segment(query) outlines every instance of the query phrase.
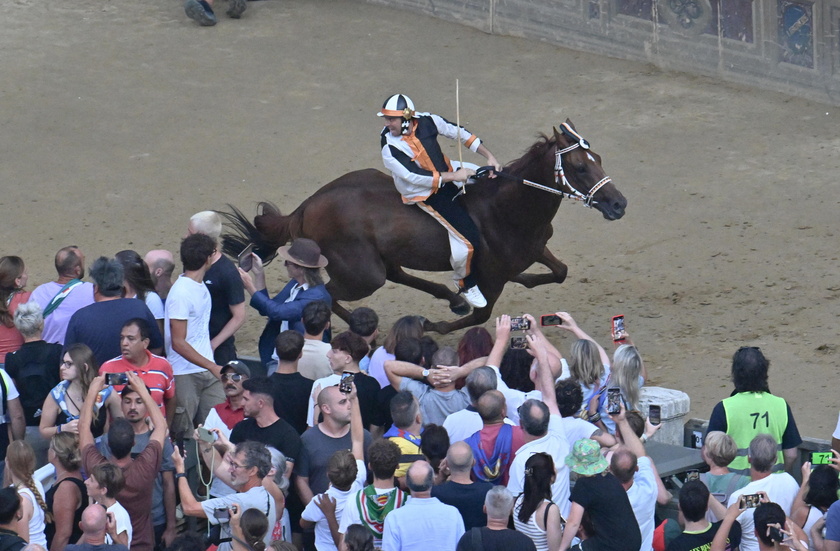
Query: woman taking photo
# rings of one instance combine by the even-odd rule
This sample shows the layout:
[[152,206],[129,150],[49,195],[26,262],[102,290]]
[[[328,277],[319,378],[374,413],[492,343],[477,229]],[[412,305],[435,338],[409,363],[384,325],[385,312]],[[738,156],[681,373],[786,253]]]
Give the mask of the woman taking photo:
[[32,544],[37,544],[46,548],[47,542],[45,535],[45,522],[53,522],[45,502],[43,485],[38,481],[33,479],[35,468],[35,455],[30,445],[22,440],[17,440],[8,445],[6,462],[13,484],[21,498],[21,506],[22,516],[18,523],[18,535]]
[[552,485],[556,476],[555,466],[552,457],[546,453],[540,452],[530,456],[525,465],[525,475],[523,493],[516,497],[513,510],[513,519],[516,530],[528,536],[534,543],[537,551],[554,551],[558,549],[563,535],[563,526],[565,522],[561,515],[559,507],[551,500],[552,492]]
[[[41,436],[46,439],[50,439],[57,434],[64,432],[78,434],[78,423],[84,398],[87,394],[91,381],[97,376],[99,367],[91,349],[83,344],[74,344],[68,348],[64,355],[60,370],[61,382],[52,389],[44,402],[39,428]],[[104,431],[109,410],[112,417],[123,417],[118,395],[113,392],[111,386],[107,386],[98,396],[97,404],[94,405],[95,415],[92,430],[95,436],[100,436]]]
[[45,502],[53,517],[53,522],[46,525],[46,537],[49,544],[49,551],[62,551],[69,543],[78,541],[82,534],[79,525],[83,511],[89,504],[86,490],[81,474],[81,455],[79,450],[78,437],[74,434],[66,432],[55,435],[51,440],[48,452],[48,459],[55,469],[55,480],[45,496]]
[[31,292],[24,290],[29,277],[22,258],[15,256],[0,257],[0,368],[4,367],[6,354],[19,349],[24,342],[24,338],[14,325],[14,314],[19,305],[25,303],[29,300]]

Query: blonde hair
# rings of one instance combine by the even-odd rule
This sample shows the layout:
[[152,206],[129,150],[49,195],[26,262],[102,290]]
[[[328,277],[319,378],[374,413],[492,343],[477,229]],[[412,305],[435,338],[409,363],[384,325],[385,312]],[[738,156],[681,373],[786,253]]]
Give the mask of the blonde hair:
[[193,215],[190,219],[190,223],[195,232],[206,235],[216,241],[219,239],[222,229],[222,218],[214,211],[202,211]]
[[79,447],[79,442],[77,434],[66,432],[56,434],[51,438],[50,446],[59,462],[66,471],[75,471],[80,469],[81,465],[81,453]]
[[635,346],[625,344],[618,347],[614,354],[611,372],[612,380],[612,385],[620,387],[623,396],[628,403],[631,410],[637,410],[640,393],[639,383],[638,380],[643,368],[643,361]]
[[568,363],[572,377],[585,385],[590,386],[598,382],[605,373],[604,366],[601,360],[599,351],[597,346],[594,342],[587,339],[579,339],[572,346]]
[[23,440],[16,440],[9,444],[7,451],[6,463],[11,472],[31,491],[39,506],[43,510],[45,517],[45,522],[52,522],[52,515],[49,511],[44,499],[36,485],[33,477],[35,470],[36,460],[34,451],[30,444]]
[[734,460],[737,454],[737,444],[731,436],[721,431],[709,431],[706,436],[703,443],[703,449],[709,460],[719,467],[726,467]]

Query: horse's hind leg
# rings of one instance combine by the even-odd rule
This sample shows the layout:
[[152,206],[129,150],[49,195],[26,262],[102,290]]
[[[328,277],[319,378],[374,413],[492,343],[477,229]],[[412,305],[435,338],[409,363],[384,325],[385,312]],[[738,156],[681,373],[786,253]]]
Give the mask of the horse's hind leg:
[[442,334],[446,334],[464,328],[482,324],[490,319],[494,305],[501,293],[503,286],[498,289],[488,287],[484,292],[485,297],[488,302],[486,307],[479,309],[474,309],[469,315],[450,322],[431,322],[426,320],[424,324],[425,331],[432,331]]
[[561,283],[566,279],[567,273],[567,266],[553,255],[549,249],[545,246],[541,256],[535,261],[546,266],[552,272],[547,274],[538,274],[522,273],[510,280],[521,284],[528,288],[532,288],[541,285],[556,283]]
[[334,313],[346,323],[350,324],[350,318],[351,312],[338,303],[339,302],[333,299],[332,306],[332,312]]
[[449,301],[450,310],[457,315],[464,315],[469,313],[470,307],[464,298],[445,286],[441,284],[429,281],[407,273],[399,266],[390,266],[387,271],[387,279],[395,283],[404,285],[421,291],[431,295],[436,298]]

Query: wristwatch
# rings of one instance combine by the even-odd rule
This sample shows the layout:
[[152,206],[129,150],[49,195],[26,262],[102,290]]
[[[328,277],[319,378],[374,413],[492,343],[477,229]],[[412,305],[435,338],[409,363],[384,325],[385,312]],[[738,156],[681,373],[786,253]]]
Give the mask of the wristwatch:
[[422,372],[423,379],[424,378],[428,378],[429,374],[430,374],[430,370],[426,368],[424,368]]

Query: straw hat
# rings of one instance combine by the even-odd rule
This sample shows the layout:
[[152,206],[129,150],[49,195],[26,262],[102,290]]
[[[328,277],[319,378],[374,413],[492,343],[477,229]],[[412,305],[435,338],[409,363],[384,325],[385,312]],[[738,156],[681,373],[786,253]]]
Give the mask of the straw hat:
[[606,459],[600,454],[600,445],[596,441],[586,438],[577,440],[573,447],[572,453],[565,458],[566,465],[574,472],[586,476],[591,476],[605,471],[608,465]]
[[285,260],[306,268],[322,268],[328,265],[328,260],[322,255],[319,247],[315,241],[305,238],[299,238],[294,240],[290,246],[283,246],[278,249],[277,254]]

